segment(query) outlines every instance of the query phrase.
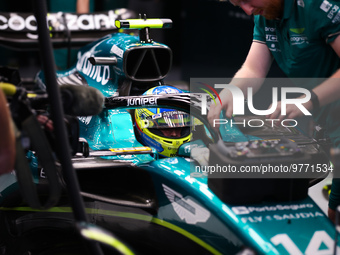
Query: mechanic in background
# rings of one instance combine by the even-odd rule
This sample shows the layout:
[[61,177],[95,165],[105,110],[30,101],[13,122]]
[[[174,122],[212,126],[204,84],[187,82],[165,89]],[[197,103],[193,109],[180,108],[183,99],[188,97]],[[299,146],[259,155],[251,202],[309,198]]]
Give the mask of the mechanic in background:
[[[313,117],[316,122],[326,129],[327,134],[331,139],[333,147],[340,147],[340,117],[334,117],[334,112],[340,108],[340,69],[340,35],[340,11],[340,2],[331,0],[246,0],[229,0],[233,5],[241,8],[249,15],[254,15],[254,24],[253,41],[245,61],[230,83],[241,89],[246,97],[248,87],[252,87],[255,94],[262,85],[263,80],[266,76],[274,59],[285,74],[290,78],[330,78],[319,84],[305,83],[298,85],[311,91],[312,99],[302,105],[309,111],[313,113]],[[226,110],[226,117],[231,118],[233,111],[233,99],[229,90],[223,89],[220,94],[222,104],[212,105],[208,114],[209,123],[213,124],[213,119],[218,119],[222,109]],[[330,197],[328,216],[334,221],[336,208],[340,203],[340,179],[333,179]],[[281,115],[281,104],[279,101],[277,109],[266,118],[283,120],[284,118],[293,119],[304,115],[294,104],[288,104],[286,109],[287,113],[285,116]]]
[[15,159],[15,136],[13,126],[12,128],[10,113],[7,105],[7,101],[2,90],[0,88],[0,174],[10,173],[14,169]]
[[76,7],[76,12],[79,13],[89,13],[90,11],[90,0],[77,0]]
[[[57,13],[58,12],[83,13],[89,13],[94,11],[94,0],[48,0],[47,3],[49,12]],[[57,70],[64,70],[69,68],[76,62],[77,58],[77,49],[53,49],[56,66]]]
[[[48,12],[66,12],[82,14],[83,13],[90,13],[96,11],[100,11],[109,10],[117,8],[125,8],[127,5],[127,0],[102,0],[98,1],[90,0],[48,0]],[[65,70],[71,67],[77,60],[77,53],[78,49],[54,49],[54,55],[56,66],[58,70]]]

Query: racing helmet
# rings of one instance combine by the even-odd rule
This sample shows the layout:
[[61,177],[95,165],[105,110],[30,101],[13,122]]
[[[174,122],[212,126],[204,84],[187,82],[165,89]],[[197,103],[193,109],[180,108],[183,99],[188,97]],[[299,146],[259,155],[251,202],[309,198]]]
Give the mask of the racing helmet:
[[[176,156],[179,147],[184,143],[190,141],[191,137],[191,121],[190,114],[173,109],[159,108],[142,108],[135,110],[135,120],[138,134],[142,143],[147,146],[154,147],[160,155],[167,157]],[[143,93],[143,95],[175,94],[183,93],[183,91],[174,87],[166,85],[162,85],[150,89]]]

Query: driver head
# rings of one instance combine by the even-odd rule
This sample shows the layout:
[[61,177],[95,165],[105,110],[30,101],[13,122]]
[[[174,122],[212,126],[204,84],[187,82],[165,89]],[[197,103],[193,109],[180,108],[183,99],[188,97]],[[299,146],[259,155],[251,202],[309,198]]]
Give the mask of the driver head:
[[[172,109],[160,108],[142,108],[140,109],[136,109],[135,116],[137,131],[143,144],[149,146],[154,147],[160,155],[167,157],[176,156],[179,147],[184,143],[190,141],[191,137],[191,120],[190,115],[184,112]],[[146,91],[143,95],[177,94],[179,93],[183,93],[183,91],[171,86],[157,86]]]

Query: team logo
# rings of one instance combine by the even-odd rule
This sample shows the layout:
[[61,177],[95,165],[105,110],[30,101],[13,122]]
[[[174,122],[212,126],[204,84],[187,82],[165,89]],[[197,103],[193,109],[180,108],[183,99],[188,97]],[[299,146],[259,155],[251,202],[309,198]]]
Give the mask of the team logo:
[[189,224],[196,224],[199,222],[206,222],[209,218],[211,214],[210,213],[210,212],[189,198],[184,198],[183,195],[163,184],[162,183],[163,189],[173,208],[176,213],[180,218],[182,220]]

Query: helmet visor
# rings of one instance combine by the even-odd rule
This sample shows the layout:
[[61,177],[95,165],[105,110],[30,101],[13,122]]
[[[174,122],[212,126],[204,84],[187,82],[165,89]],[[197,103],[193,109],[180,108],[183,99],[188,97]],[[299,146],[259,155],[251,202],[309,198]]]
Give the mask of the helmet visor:
[[140,126],[143,128],[167,128],[186,127],[191,126],[191,119],[190,115],[184,112],[180,111],[164,111],[164,112],[151,115],[140,119]]

